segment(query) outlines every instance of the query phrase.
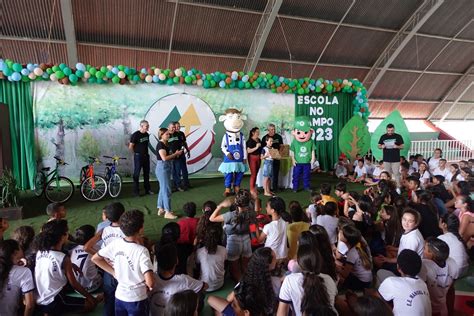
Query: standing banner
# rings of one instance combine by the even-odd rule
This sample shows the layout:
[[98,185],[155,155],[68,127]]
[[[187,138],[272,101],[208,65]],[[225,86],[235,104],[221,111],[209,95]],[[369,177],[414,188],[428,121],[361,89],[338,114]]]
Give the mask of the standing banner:
[[353,98],[348,94],[339,92],[331,95],[295,95],[295,116],[308,116],[310,119],[310,124],[314,131],[313,136],[316,146],[316,157],[319,162],[322,169],[327,171],[332,169],[337,161],[340,152],[338,142],[340,131],[353,115],[353,106],[352,102]]

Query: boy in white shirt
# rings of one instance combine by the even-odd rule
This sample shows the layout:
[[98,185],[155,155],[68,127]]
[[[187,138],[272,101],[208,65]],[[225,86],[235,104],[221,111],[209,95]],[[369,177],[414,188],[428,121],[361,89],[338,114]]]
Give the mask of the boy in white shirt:
[[[115,311],[116,315],[147,315],[149,312],[148,291],[154,287],[153,267],[148,249],[142,245],[143,237],[144,214],[138,210],[132,210],[124,213],[120,219],[120,227],[126,237],[116,239],[93,256],[92,261],[105,271],[116,278],[118,282],[117,288],[115,292]],[[113,261],[113,267],[106,259]]]
[[259,236],[259,242],[261,243],[265,242],[265,247],[271,248],[276,254],[277,263],[278,262],[286,261],[285,260],[288,254],[287,237],[286,230],[287,232],[288,223],[281,218],[280,214],[285,211],[286,206],[285,202],[282,198],[278,197],[273,197],[268,200],[266,206],[266,210],[267,214],[271,216],[272,221],[264,226],[262,231]]
[[156,258],[158,265],[158,273],[154,275],[154,286],[149,294],[150,306],[150,315],[156,316],[160,316],[164,315],[165,307],[173,294],[186,290],[192,290],[196,293],[201,293],[207,289],[208,285],[204,282],[195,279],[185,274],[176,275],[175,271],[178,261],[178,257],[176,248],[174,244],[165,244],[164,246],[160,246],[156,251]]
[[357,162],[357,165],[354,169],[354,174],[350,176],[349,175],[349,179],[352,181],[350,182],[364,182],[367,175],[367,171],[364,165],[364,161],[363,159],[359,159]]
[[419,255],[412,250],[405,249],[397,256],[397,267],[400,277],[394,276],[386,278],[379,287],[378,292],[383,299],[388,302],[393,301],[393,310],[394,316],[419,315],[431,315],[431,305],[429,292],[426,283],[417,277],[421,269],[422,261]]
[[433,315],[446,316],[448,315],[447,297],[448,291],[453,283],[458,277],[458,269],[453,259],[449,257],[449,246],[443,241],[437,238],[431,237],[426,240],[426,244],[424,250],[424,257],[421,271],[419,275],[427,284],[431,299],[431,304],[433,312]]
[[338,223],[338,219],[336,215],[338,207],[335,202],[327,202],[323,207],[324,214],[316,217],[316,224],[323,226],[326,230],[328,234],[331,246],[334,246],[337,242],[338,232],[337,234]]
[[376,167],[372,162],[372,158],[369,156],[365,156],[364,161],[364,167],[366,168],[367,174],[368,177],[372,177],[375,169]]

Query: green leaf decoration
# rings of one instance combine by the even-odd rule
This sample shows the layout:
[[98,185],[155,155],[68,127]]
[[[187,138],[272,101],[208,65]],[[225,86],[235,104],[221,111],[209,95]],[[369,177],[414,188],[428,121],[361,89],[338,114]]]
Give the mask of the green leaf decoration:
[[341,131],[339,137],[339,147],[342,153],[349,157],[351,160],[355,159],[357,153],[358,154],[364,155],[369,151],[370,145],[371,137],[365,122],[359,115],[354,115],[346,124]]
[[400,150],[400,155],[408,158],[407,156],[411,146],[411,139],[409,131],[399,111],[394,111],[384,119],[376,129],[372,135],[371,145],[371,149],[374,156],[377,160],[381,160],[383,156],[382,150],[378,148],[378,142],[381,136],[386,133],[386,126],[390,123],[394,125],[395,129],[395,133],[399,134],[402,136],[404,143],[404,148]]

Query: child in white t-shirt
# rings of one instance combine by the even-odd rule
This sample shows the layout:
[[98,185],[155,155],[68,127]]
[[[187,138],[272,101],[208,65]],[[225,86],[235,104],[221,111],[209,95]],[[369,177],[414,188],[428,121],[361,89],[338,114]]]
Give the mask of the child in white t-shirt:
[[[147,293],[152,289],[154,284],[153,271],[153,266],[148,249],[142,245],[143,237],[144,213],[138,210],[132,210],[124,213],[120,219],[120,227],[126,238],[118,238],[100,250],[93,256],[92,261],[105,271],[116,278],[118,283],[115,293],[115,312],[119,315],[126,314],[147,315],[149,311],[149,305]],[[113,261],[113,266],[108,262]]]
[[77,281],[84,287],[86,291],[93,292],[99,288],[102,284],[102,278],[99,272],[97,267],[91,260],[92,256],[84,250],[84,245],[89,239],[93,238],[95,230],[93,226],[89,225],[83,225],[76,230],[75,235],[75,241],[77,244],[77,246],[70,250],[69,253],[71,258],[71,262],[75,265],[81,270],[80,273],[76,272],[75,275]]
[[424,257],[422,267],[419,276],[426,282],[430,296],[433,315],[446,316],[448,315],[447,294],[454,281],[458,278],[458,269],[453,259],[449,257],[449,246],[443,241],[437,238],[431,237],[426,240],[426,244],[424,250]]
[[377,184],[380,179],[381,174],[385,171],[384,169],[384,165],[383,160],[379,160],[372,173],[372,177],[367,177],[365,180],[365,184],[368,185],[373,185]]
[[419,315],[431,315],[431,307],[429,291],[425,282],[417,277],[421,269],[422,261],[419,255],[415,252],[406,248],[397,256],[397,267],[400,277],[392,276],[385,279],[378,288],[378,292],[383,299],[388,302],[393,301],[393,310],[394,316]]
[[21,298],[24,298],[25,306],[24,315],[33,315],[35,297],[34,294],[35,286],[31,270],[23,266],[18,266],[17,264],[24,256],[19,244],[16,240],[11,239],[9,240],[0,240],[0,269],[2,272],[2,276],[6,276],[6,278],[0,278],[0,296],[1,300],[0,309],[0,315],[19,315]]
[[272,150],[273,138],[271,137],[267,137],[266,143],[266,147],[262,148],[261,158],[264,162],[263,163],[264,191],[264,195],[267,196],[273,196],[273,193],[271,191],[271,183],[273,175],[273,159],[270,153],[271,148]]
[[200,280],[209,285],[207,292],[211,292],[219,289],[224,285],[225,265],[225,261],[227,257],[227,252],[226,248],[220,245],[223,233],[221,225],[210,225],[208,228],[203,241],[204,246],[196,250],[196,261],[200,268]]
[[370,156],[366,156],[364,159],[364,166],[366,169],[367,173],[367,177],[372,177],[375,169],[376,167],[372,162],[372,158]]
[[438,238],[444,241],[448,244],[449,248],[449,257],[455,261],[459,271],[459,278],[463,277],[467,273],[469,266],[469,257],[466,248],[465,243],[459,233],[459,229],[460,223],[459,218],[454,214],[446,214],[440,218],[439,225],[440,228],[443,232],[443,234],[438,236]]
[[155,255],[158,265],[158,273],[154,275],[154,286],[149,294],[150,308],[150,315],[159,316],[164,315],[164,310],[166,305],[173,294],[186,290],[192,290],[196,293],[201,293],[207,289],[208,285],[204,282],[195,279],[185,274],[176,275],[175,271],[178,261],[178,256],[176,248],[174,244],[166,244],[163,246],[158,247]]
[[362,290],[371,286],[373,276],[372,273],[372,259],[367,245],[363,240],[360,231],[354,226],[350,224],[345,224],[339,232],[339,243],[337,248],[336,257],[339,260],[343,262],[343,266],[338,268],[338,271],[340,282],[344,288],[356,291]]
[[264,226],[262,231],[259,236],[259,242],[261,243],[265,242],[265,247],[268,247],[275,251],[277,261],[280,262],[285,261],[288,255],[287,237],[286,230],[287,232],[288,223],[281,218],[280,214],[285,211],[285,203],[283,199],[279,197],[273,197],[268,200],[266,206],[266,210],[267,214],[271,216],[272,221]]
[[355,166],[353,175],[349,176],[349,178],[351,181],[352,182],[360,182],[358,183],[364,182],[367,176],[367,171],[364,165],[364,161],[363,159],[359,159],[357,162],[357,165]]
[[312,225],[316,224],[316,220],[318,215],[318,211],[321,211],[317,209],[322,206],[322,198],[321,194],[318,193],[320,192],[313,191],[311,194],[310,200],[311,204],[309,204],[308,209],[307,207],[306,213]]
[[334,202],[327,202],[323,207],[323,215],[318,216],[316,220],[316,224],[323,226],[326,230],[328,234],[329,240],[332,246],[336,245],[338,236],[337,237],[338,218],[336,217],[337,209],[337,204]]

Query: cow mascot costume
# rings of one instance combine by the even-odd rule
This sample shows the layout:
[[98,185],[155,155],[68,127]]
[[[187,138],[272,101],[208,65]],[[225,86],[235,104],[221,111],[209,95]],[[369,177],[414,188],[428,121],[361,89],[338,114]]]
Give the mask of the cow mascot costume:
[[297,192],[299,188],[300,179],[302,176],[304,190],[311,191],[310,182],[311,166],[315,161],[315,147],[314,140],[311,138],[313,131],[310,126],[309,118],[302,116],[295,118],[294,128],[292,134],[294,138],[290,146],[290,154],[292,158],[293,168],[294,166],[292,182],[293,186],[293,191]]
[[230,108],[225,111],[225,114],[219,117],[219,121],[223,123],[226,130],[221,143],[221,149],[224,155],[223,161],[218,169],[225,176],[225,189],[224,196],[228,196],[232,194],[231,189],[233,184],[234,193],[237,193],[240,189],[240,185],[245,172],[248,170],[247,161],[246,141],[242,132],[241,132],[246,116],[239,110]]

